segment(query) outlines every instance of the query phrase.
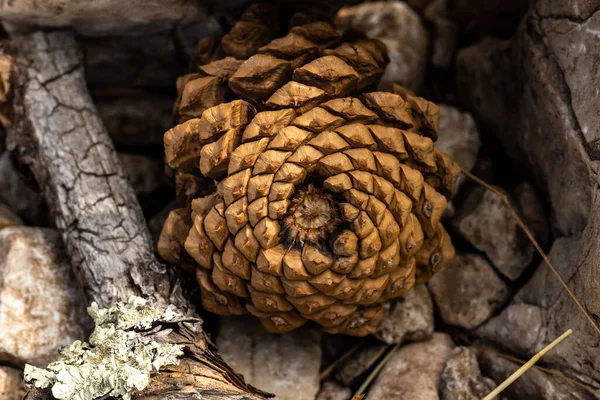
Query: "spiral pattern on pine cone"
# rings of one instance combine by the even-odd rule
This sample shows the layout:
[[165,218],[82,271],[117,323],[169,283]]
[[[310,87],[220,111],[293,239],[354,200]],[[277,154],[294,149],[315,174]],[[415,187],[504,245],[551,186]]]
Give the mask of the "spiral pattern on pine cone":
[[383,302],[404,295],[418,281],[425,281],[452,258],[455,252],[440,220],[453,191],[459,168],[444,154],[434,148],[433,142],[437,137],[439,109],[435,104],[406,93],[371,92],[355,97],[349,95],[376,82],[386,61],[376,42],[367,40],[326,50],[337,34],[318,24],[322,32],[315,34],[315,24],[310,30],[305,26],[294,27],[289,35],[261,48],[260,53],[241,63],[231,57],[200,67],[208,76],[197,80],[202,90],[224,80],[232,91],[246,100],[236,100],[206,108],[198,115],[197,108],[186,107],[190,97],[182,96],[180,110],[197,110],[189,119],[165,134],[167,162],[181,172],[199,167],[202,174],[218,181],[216,193],[191,201],[191,209],[177,209],[168,216],[159,245],[160,254],[168,261],[186,266],[184,251],[197,263],[196,273],[205,309],[220,314],[242,314],[248,311],[259,318],[267,330],[280,332],[296,328],[311,319],[330,331],[362,336],[374,330],[383,315]]

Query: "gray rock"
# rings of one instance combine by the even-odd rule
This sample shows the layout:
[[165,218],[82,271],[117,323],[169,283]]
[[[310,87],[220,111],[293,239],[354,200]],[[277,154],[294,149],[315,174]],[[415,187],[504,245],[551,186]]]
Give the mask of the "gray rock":
[[62,247],[62,241],[58,233],[49,229],[22,227],[8,227],[0,231],[0,333],[0,361],[7,361],[17,365],[28,363],[42,367],[55,360],[61,347],[77,340],[86,340],[91,329],[91,320],[87,314],[85,302],[80,293],[71,270],[71,264]]
[[352,391],[347,387],[343,386],[339,384],[334,381],[325,381],[321,386],[321,388],[315,400],[349,400],[352,396]]
[[394,399],[403,400],[439,400],[438,391],[440,376],[446,360],[450,357],[454,344],[448,335],[441,333],[434,333],[429,341],[410,344],[399,349],[389,359],[373,383],[366,398],[368,400]]
[[[542,261],[536,270],[533,276],[521,290],[517,294],[515,300],[518,302],[522,302],[539,306],[543,308],[548,308],[554,304],[560,295],[564,292],[564,288],[549,267]],[[553,243],[548,255],[552,263],[561,275],[568,282],[570,283],[576,271],[569,267],[571,262],[576,256],[581,244],[581,235],[574,235],[570,237],[557,238]]]
[[126,174],[134,189],[136,195],[149,194],[166,183],[163,167],[163,163],[159,160],[146,156],[121,152],[118,155]]
[[475,165],[481,144],[478,130],[473,118],[469,113],[463,112],[454,107],[442,104],[440,107],[440,133],[435,145],[437,149],[447,154],[463,168],[469,171],[471,171]]
[[0,203],[0,229],[2,229],[10,226],[19,225],[23,224],[20,218],[12,212],[12,210],[4,204]]
[[[509,399],[529,399],[552,400],[597,400],[600,396],[600,391],[574,384],[562,374],[558,373],[550,375],[540,369],[533,367],[506,388],[502,395]],[[483,374],[490,377],[496,382],[502,382],[518,369],[522,366],[513,362],[499,355],[495,352],[487,349],[480,353],[478,358],[480,367]]]
[[[600,86],[599,77],[590,74],[591,80],[579,79],[577,86],[566,86],[565,72],[559,65],[553,55],[559,52],[568,57],[577,57],[584,47],[589,55],[600,54],[600,44],[597,40],[583,41],[577,46],[548,48],[545,39],[547,28],[542,29],[540,18],[532,11],[521,26],[512,42],[487,39],[471,47],[460,51],[457,57],[457,85],[462,102],[473,115],[481,127],[496,136],[514,159],[521,162],[519,168],[532,173],[538,186],[548,194],[557,231],[560,235],[567,236],[585,228],[590,205],[591,176],[588,164],[590,158],[586,148],[593,149],[592,143],[581,141],[584,137],[572,107],[570,94]],[[585,34],[582,29],[570,29],[571,33]],[[555,18],[555,23],[568,21]]]
[[463,203],[456,205],[457,211],[453,218],[453,224],[458,233],[465,237],[469,242],[479,250],[484,252],[503,275],[513,280],[519,277],[523,271],[532,261],[535,249],[523,232],[512,214],[510,209],[501,199],[498,195],[480,186],[471,191]]
[[248,316],[242,317],[222,317],[220,331],[217,337],[216,343],[222,357],[236,372],[241,373],[249,384],[276,395],[279,400],[313,400],[320,389],[319,372],[321,360],[320,333],[318,329],[304,327],[284,334],[270,334],[265,331],[256,318]]
[[39,220],[42,216],[42,198],[26,184],[24,177],[19,173],[13,164],[9,153],[5,152],[0,157],[0,201],[4,203],[27,223],[34,224],[39,223]]
[[382,356],[388,346],[380,343],[375,343],[363,347],[343,361],[337,369],[336,377],[346,386],[351,386],[359,376],[360,376],[373,366],[376,361]]
[[26,393],[23,384],[23,379],[21,371],[5,366],[0,366],[0,400],[19,400],[23,399]]
[[427,63],[428,34],[418,14],[403,2],[397,1],[392,2],[380,1],[360,4],[352,7],[346,7],[340,10],[336,18],[336,22],[339,27],[344,29],[351,28],[364,32],[368,37],[378,39],[386,44],[390,60],[380,84],[380,88],[384,89],[390,87],[392,83],[398,83],[414,91],[418,91],[423,82]]
[[125,3],[118,0],[99,0],[92,3],[73,0],[60,1],[56,0],[49,0],[42,2],[31,0],[23,0],[16,2],[6,2],[0,4],[0,18],[7,23],[10,30],[23,29],[20,24],[58,28],[70,27],[81,34],[94,36],[116,34],[126,32],[149,32],[157,30],[167,30],[174,27],[185,19],[196,18],[203,13],[196,3],[180,0],[157,1],[135,0]]
[[550,235],[548,222],[544,213],[544,209],[538,196],[533,186],[527,182],[521,182],[511,193],[511,197],[515,203],[516,207],[527,226],[532,232],[537,241],[541,246],[545,246],[547,243]]
[[440,400],[480,400],[493,390],[496,386],[495,382],[488,378],[482,377],[478,362],[476,353],[468,347],[458,347],[453,350],[451,355],[445,365],[441,375],[440,396]]
[[428,284],[429,288],[438,307],[441,316],[445,323],[469,329],[475,328],[484,322],[505,303],[509,295],[509,288],[484,258],[474,254],[458,253],[446,268],[435,274]]
[[381,323],[377,329],[375,336],[387,344],[392,344],[401,343],[408,340],[412,341],[423,340],[430,338],[434,329],[433,303],[426,286],[417,286],[401,298],[393,301],[385,306],[385,314]]
[[544,347],[542,342],[544,338],[544,334],[543,325],[545,317],[545,310],[537,306],[524,304],[512,304],[507,307],[497,316],[491,319],[485,324],[476,330],[475,334],[479,337],[518,354],[532,355]]
[[425,20],[431,23],[434,27],[433,36],[433,46],[431,59],[433,66],[444,69],[450,67],[457,49],[460,29],[458,25],[448,17],[447,6],[447,0],[435,0],[428,5],[424,12]]
[[[595,92],[600,86],[600,77],[590,66],[600,63],[600,45],[596,33],[600,28],[600,15],[597,2],[585,1],[536,0],[511,41],[486,40],[460,52],[457,59],[457,85],[461,102],[474,116],[481,128],[496,136],[524,171],[530,172],[550,205],[551,230],[559,237],[581,237],[581,243],[566,262],[562,273],[573,291],[592,315],[597,315],[600,308],[600,280],[598,274],[600,255],[600,199],[598,195],[600,147],[598,138],[597,110],[593,106],[599,95]],[[570,328],[575,331],[572,336],[544,357],[546,365],[587,382],[596,383],[600,381],[600,358],[598,354],[598,334],[575,303],[563,289],[550,296],[532,293],[527,302],[547,305],[542,327],[543,337],[542,342],[546,344]]]

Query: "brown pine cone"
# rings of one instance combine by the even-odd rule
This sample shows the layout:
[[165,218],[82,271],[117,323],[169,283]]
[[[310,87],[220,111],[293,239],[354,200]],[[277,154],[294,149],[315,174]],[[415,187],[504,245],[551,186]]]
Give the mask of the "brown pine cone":
[[[168,216],[158,245],[163,258],[188,270],[195,264],[205,309],[218,314],[254,314],[268,331],[283,332],[299,327],[309,320],[317,322],[329,332],[363,336],[373,331],[382,318],[384,301],[406,294],[416,282],[424,282],[454,256],[453,246],[440,221],[460,170],[450,158],[433,147],[439,128],[439,107],[400,89],[395,93],[372,92],[384,70],[387,57],[381,42],[366,39],[344,44],[329,22],[311,22],[307,15],[294,19],[305,24],[292,27],[286,36],[275,39],[266,19],[269,13],[255,5],[212,52],[224,57],[204,65],[178,82],[181,95],[177,108],[182,123],[165,133],[165,151],[169,166],[183,173],[196,170],[218,182],[214,194],[192,200],[189,208],[175,210]],[[235,58],[253,54],[246,61]]]

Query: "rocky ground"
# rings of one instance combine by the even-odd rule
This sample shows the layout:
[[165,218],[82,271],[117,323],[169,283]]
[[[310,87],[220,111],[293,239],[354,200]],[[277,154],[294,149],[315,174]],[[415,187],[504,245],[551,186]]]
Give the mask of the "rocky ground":
[[[600,315],[600,287],[597,240],[600,208],[596,189],[600,131],[598,120],[600,43],[600,1],[590,0],[489,1],[485,6],[474,0],[414,0],[363,3],[338,12],[339,27],[355,27],[387,44],[391,60],[381,86],[397,82],[441,105],[440,138],[436,145],[466,169],[496,186],[507,195],[565,280],[594,317]],[[468,400],[481,398],[538,351],[570,327],[575,333],[502,394],[506,399],[600,399],[600,339],[520,229],[510,209],[497,195],[463,178],[459,190],[444,218],[458,252],[454,261],[428,283],[389,305],[383,322],[375,336],[361,339],[323,334],[313,326],[283,335],[266,334],[254,319],[206,317],[222,357],[251,384],[287,400],[348,400],[395,345],[399,345],[372,382],[366,399]],[[208,10],[188,1],[130,2],[124,9],[117,0],[104,0],[88,10],[85,2],[49,2],[39,9],[34,1],[0,2],[0,15],[6,35],[25,33],[40,27],[73,27],[85,55],[86,81],[99,116],[110,134],[155,240],[170,209],[174,208],[174,188],[164,169],[161,135],[171,126],[176,77],[184,73],[198,38],[224,30],[243,1],[226,2],[233,7],[208,3]],[[91,324],[60,235],[53,226],[46,205],[29,173],[6,147],[2,131],[0,147],[0,400],[19,399],[25,394],[20,375],[25,363],[43,367],[53,359],[60,347],[89,335]],[[9,87],[0,88],[0,102],[5,101]]]

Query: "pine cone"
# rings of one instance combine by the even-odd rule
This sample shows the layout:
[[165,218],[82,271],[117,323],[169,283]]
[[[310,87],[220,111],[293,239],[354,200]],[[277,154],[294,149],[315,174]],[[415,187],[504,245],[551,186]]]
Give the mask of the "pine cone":
[[168,165],[184,174],[196,170],[217,181],[217,190],[209,196],[193,199],[189,207],[173,211],[166,221],[158,247],[163,258],[188,270],[194,266],[205,309],[218,314],[254,314],[268,331],[283,332],[299,327],[309,320],[317,322],[329,332],[363,336],[373,331],[382,318],[384,301],[401,296],[445,266],[454,255],[454,249],[440,219],[452,194],[460,168],[447,156],[433,147],[439,128],[439,106],[397,87],[396,93],[372,92],[388,62],[384,46],[376,40],[363,39],[345,44],[329,22],[313,21],[305,14],[293,19],[304,24],[293,26],[287,35],[276,39],[267,21],[273,8],[259,4],[249,9],[229,34],[209,54],[204,43],[196,59],[207,61],[216,54],[225,56],[198,67],[198,71],[179,80],[180,99],[176,107],[182,122],[164,135]]

